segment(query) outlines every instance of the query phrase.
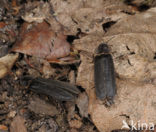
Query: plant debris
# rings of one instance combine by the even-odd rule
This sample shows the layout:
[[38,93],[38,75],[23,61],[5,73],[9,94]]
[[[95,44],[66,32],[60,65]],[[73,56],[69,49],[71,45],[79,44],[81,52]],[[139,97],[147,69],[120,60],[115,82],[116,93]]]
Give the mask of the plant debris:
[[[152,123],[156,125],[155,105],[156,65],[155,59],[156,53],[156,29],[155,0],[86,0],[7,0],[1,0],[0,3],[0,98],[0,131],[5,132],[84,132],[113,132],[144,131],[140,126],[136,126],[136,130],[132,130],[131,120],[135,123]],[[107,44],[114,63],[114,76],[116,80],[116,86],[117,92],[113,99],[114,103],[108,107],[103,101],[96,97],[95,90],[94,69],[95,55],[95,51],[102,42]],[[127,123],[129,130],[122,129],[123,121]],[[153,131],[154,127],[147,128]],[[98,69],[100,74],[103,72]]]
[[18,54],[9,54],[5,56],[0,58],[0,78],[2,78],[7,75],[10,71],[15,62],[18,58]]
[[50,116],[54,116],[59,113],[55,106],[51,105],[53,104],[48,104],[48,103],[38,98],[33,98],[35,99],[30,100],[30,105],[29,103],[28,108],[32,111],[37,114],[45,114]]
[[17,115],[13,120],[12,124],[11,122],[10,132],[27,132],[26,128],[24,124],[25,123],[24,118],[20,117],[22,116]]
[[49,61],[54,61],[60,58],[68,56],[70,53],[70,45],[66,40],[66,36],[65,36],[62,34],[57,34],[51,30],[50,29],[49,25],[45,22],[41,22],[43,23],[35,24],[36,23],[32,24],[24,23],[21,29],[20,36],[20,37],[14,46],[11,50],[12,51],[23,53],[29,55],[38,57],[46,59]]

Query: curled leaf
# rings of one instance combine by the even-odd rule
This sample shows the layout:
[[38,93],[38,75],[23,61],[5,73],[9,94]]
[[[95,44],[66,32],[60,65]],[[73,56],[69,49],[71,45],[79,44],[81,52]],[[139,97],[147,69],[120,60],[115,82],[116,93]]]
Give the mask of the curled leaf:
[[23,53],[29,55],[38,57],[46,59],[50,61],[58,59],[69,55],[70,51],[70,45],[66,40],[66,36],[62,34],[57,34],[51,30],[49,26],[46,22],[43,22],[38,24],[34,23],[33,24],[25,23],[22,25],[20,37],[19,38],[15,44],[11,51],[13,51]]

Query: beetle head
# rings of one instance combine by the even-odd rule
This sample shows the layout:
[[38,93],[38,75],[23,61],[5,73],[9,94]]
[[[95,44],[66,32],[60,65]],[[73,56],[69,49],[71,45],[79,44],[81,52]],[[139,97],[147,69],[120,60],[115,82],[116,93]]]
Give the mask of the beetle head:
[[109,53],[109,49],[107,44],[103,43],[101,43],[98,47],[95,52],[97,54],[103,54],[101,53],[105,54],[108,54]]

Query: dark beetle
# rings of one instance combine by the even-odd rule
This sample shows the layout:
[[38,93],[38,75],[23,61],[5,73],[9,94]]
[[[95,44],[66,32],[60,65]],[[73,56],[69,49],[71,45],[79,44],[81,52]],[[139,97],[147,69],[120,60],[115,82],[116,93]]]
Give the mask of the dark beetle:
[[116,84],[115,79],[114,66],[112,57],[110,53],[109,54],[109,49],[107,45],[103,43],[99,45],[95,52],[96,52],[94,59],[94,72],[95,88],[97,98],[99,98],[101,100],[107,99],[109,102],[113,101],[113,99],[116,93]]
[[73,85],[66,82],[59,81],[50,79],[40,78],[41,77],[36,78],[28,77],[24,77],[22,80],[27,83],[28,81],[29,83],[29,89],[37,93],[44,94],[54,98],[55,99],[62,101],[73,101],[75,98],[78,93],[79,95],[79,91],[76,86]]

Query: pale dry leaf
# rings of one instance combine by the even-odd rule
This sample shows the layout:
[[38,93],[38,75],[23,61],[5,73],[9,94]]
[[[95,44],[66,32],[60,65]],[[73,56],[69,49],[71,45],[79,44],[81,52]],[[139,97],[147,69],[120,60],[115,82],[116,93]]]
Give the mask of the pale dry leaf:
[[[144,13],[137,14],[136,16],[129,16],[127,17],[122,19],[114,25],[109,30],[106,34],[102,34],[93,33],[82,38],[74,41],[74,48],[81,51],[85,51],[93,54],[97,46],[101,43],[107,43],[109,46],[114,59],[116,72],[118,73],[121,78],[129,78],[131,79],[143,81],[148,80],[153,77],[152,76],[150,72],[149,74],[150,69],[147,66],[154,61],[153,59],[155,55],[156,49],[156,44],[155,46],[156,40],[156,34],[155,21],[155,11],[154,9],[150,9],[150,10]],[[143,16],[147,16],[145,15],[151,16],[147,22],[147,19]],[[130,20],[127,22],[125,21]],[[142,26],[137,26],[140,25]]]
[[[132,119],[136,124],[139,120],[142,123],[151,123],[156,124],[155,105],[155,95],[156,91],[154,83],[152,84],[148,81],[155,78],[155,67],[156,63],[153,58],[154,58],[156,50],[156,31],[156,23],[155,19],[156,13],[155,14],[156,8],[152,8],[146,12],[123,18],[111,27],[106,34],[99,34],[93,33],[86,36],[78,40],[74,40],[74,48],[80,51],[81,63],[78,72],[77,79],[76,83],[86,89],[89,99],[89,103],[88,112],[99,131],[104,132],[102,131],[109,132],[115,129],[121,129],[123,120],[126,120],[129,126]],[[87,54],[84,54],[84,51],[90,54],[94,54],[95,50],[100,43],[107,43],[111,51],[115,65],[115,69],[121,80],[117,80],[117,94],[115,98],[115,104],[108,108],[103,105],[101,101],[96,98],[94,86],[94,66],[88,58],[89,58]]]
[[103,29],[102,24],[109,21],[116,21],[128,14],[122,13],[123,10],[131,10],[128,5],[123,4],[123,2],[119,0],[110,1],[94,0],[84,0],[86,1],[80,0],[70,0],[66,1],[60,0],[51,0],[50,2],[53,7],[55,14],[56,19],[65,27],[67,28],[67,31],[64,32],[67,34],[71,34],[75,35],[77,33],[77,29],[81,29],[81,31],[87,33],[91,33],[96,31],[101,32],[103,32]]
[[19,55],[17,54],[9,54],[5,56],[0,58],[0,78],[2,78],[8,74],[14,64],[17,59]]
[[27,132],[27,130],[24,123],[25,123],[25,122],[24,118],[18,115],[13,119],[13,120],[10,127],[10,132]]
[[113,107],[107,108],[105,107],[101,101],[100,101],[96,98],[94,86],[93,65],[88,63],[86,58],[86,61],[82,61],[84,62],[80,65],[78,73],[77,84],[81,85],[84,89],[85,88],[87,93],[89,97],[89,102],[88,113],[90,114],[93,121],[96,126],[101,132],[106,131],[104,132],[109,132],[112,130],[117,129],[121,129],[123,120],[127,120],[126,116],[129,116],[129,121],[133,120],[135,122],[139,121],[144,122],[148,124],[152,122],[155,124],[155,108],[154,103],[156,90],[154,85],[151,84],[131,82],[129,81],[122,81],[118,80],[117,83],[117,95],[115,98],[115,104],[111,106]]
[[[76,23],[71,16],[74,11],[75,13],[75,11],[80,9],[83,5],[83,0],[71,0],[67,1],[59,0],[50,0],[50,4],[51,4],[55,13],[56,14],[54,14],[56,18],[58,21],[59,22],[68,30],[64,32],[67,34],[71,34],[69,35],[73,34],[73,35],[77,33],[77,29],[78,27]],[[50,18],[49,20],[50,22],[48,23],[54,23],[52,22],[51,22]]]
[[22,19],[23,19],[27,22],[31,23],[32,22],[36,22],[40,23],[44,21],[50,14],[50,7],[48,3],[42,2],[28,2],[25,6],[25,11],[23,16],[22,14]]
[[76,103],[79,109],[79,111],[82,117],[86,117],[87,119],[88,115],[88,97],[84,91],[83,93],[79,94],[79,96],[77,100],[76,99]]
[[43,75],[45,78],[49,78],[53,75],[54,75],[56,70],[53,68],[51,66],[49,62],[45,60],[44,62],[43,60],[43,65],[42,72],[43,70]]
[[[131,127],[131,121],[135,122],[133,123],[138,123],[139,120],[141,124],[142,123],[146,123],[148,125],[151,123],[156,124],[155,119],[155,101],[154,103],[155,97],[155,86],[150,84],[139,84],[128,82],[121,82],[119,81],[117,86],[121,88],[122,89],[118,89],[118,94],[116,98],[115,103],[111,108],[107,108],[103,105],[97,100],[95,100],[95,95],[94,90],[90,91],[90,97],[92,101],[91,103],[90,101],[89,113],[90,113],[94,123],[100,131],[110,132],[112,130],[117,129],[121,129],[123,124],[123,120],[125,120]],[[136,129],[140,129],[139,127]]]
[[72,70],[70,71],[68,77],[69,75],[69,80],[71,84],[75,84],[76,80],[76,79],[75,75],[76,77],[74,70]]
[[120,20],[117,24],[113,25],[111,29],[106,33],[106,37],[104,39],[105,41],[110,39],[111,37],[115,37],[110,41],[108,43],[111,48],[115,62],[116,71],[121,77],[126,78],[130,78],[136,80],[148,80],[153,77],[147,72],[151,70],[147,67],[152,63],[154,64],[154,58],[156,50],[156,44],[155,46],[156,40],[156,25],[155,27],[156,21],[156,8],[152,8],[145,13],[141,13],[134,16],[124,18],[124,19]]
[[81,119],[79,115],[78,114],[74,114],[74,116],[69,122],[69,126],[72,128],[77,128],[77,129],[81,128],[81,127],[83,124]]
[[[53,9],[53,7],[47,2],[39,1],[36,1],[32,2],[27,2],[29,3],[25,4],[24,8],[25,8],[23,16],[22,14],[22,19],[23,19],[27,22],[32,23],[30,22],[42,23],[44,21],[48,21],[48,22],[51,26],[51,27],[55,32],[59,32],[63,30],[63,28],[61,24],[55,19],[55,15]],[[69,19],[63,19],[67,21]]]
[[147,11],[143,13],[139,13],[135,15],[131,16],[123,17],[125,18],[121,19],[114,25],[108,30],[110,31],[106,33],[106,36],[118,35],[122,34],[125,35],[136,34],[134,33],[141,34],[155,34],[156,32],[155,24],[156,18],[156,8],[152,8]]
[[71,120],[69,123],[69,124],[71,128],[75,128],[79,129],[82,125],[82,122],[79,120]]
[[80,9],[83,5],[83,0],[70,0],[66,1],[62,0],[50,0],[51,5],[52,5],[54,10],[56,14],[56,15],[64,12],[65,13],[69,14],[75,11],[76,10]]

